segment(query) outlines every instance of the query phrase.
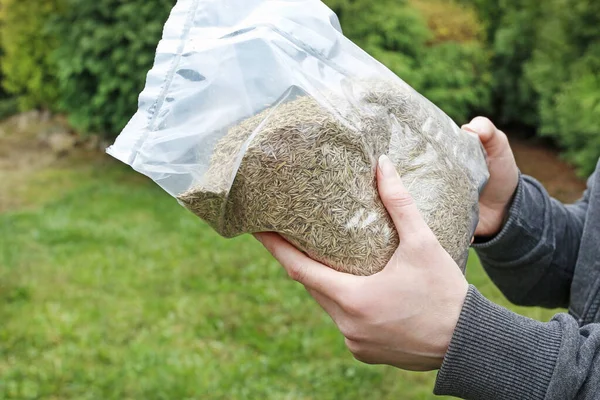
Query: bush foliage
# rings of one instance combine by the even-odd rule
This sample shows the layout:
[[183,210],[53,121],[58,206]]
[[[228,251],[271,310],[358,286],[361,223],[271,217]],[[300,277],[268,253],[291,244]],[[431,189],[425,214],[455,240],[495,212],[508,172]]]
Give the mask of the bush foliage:
[[118,134],[126,124],[136,109],[138,94],[143,88],[147,71],[151,68],[157,44],[162,34],[163,25],[176,0],[99,0],[95,1],[81,0],[65,0],[67,5],[65,13],[54,20],[52,32],[61,38],[59,47],[55,53],[62,96],[61,101],[62,108],[67,111],[74,126],[83,131]]
[[492,51],[492,89],[494,116],[499,122],[523,124],[535,128],[539,134],[552,137],[563,147],[566,158],[577,166],[582,175],[586,175],[594,169],[600,155],[600,111],[598,104],[599,57],[597,48],[600,37],[600,2],[585,0],[550,0],[542,2],[535,0],[461,0],[461,2],[475,5],[485,25],[488,36],[488,46]]
[[464,3],[446,0],[410,0],[410,5],[420,12],[426,20],[429,28],[433,35],[433,43],[449,42],[457,42],[461,43],[472,42],[482,42],[485,38],[485,31],[484,26],[475,8]]
[[540,12],[539,24],[536,33],[535,44],[531,59],[524,66],[526,77],[538,96],[539,132],[543,135],[554,137],[565,150],[565,157],[577,166],[583,175],[591,173],[597,164],[600,153],[600,52],[600,3],[583,0],[553,0],[545,3]]
[[502,13],[496,25],[491,28],[492,37],[490,44],[494,56],[492,61],[494,78],[492,88],[495,108],[499,123],[512,123],[516,122],[533,126],[538,125],[537,93],[530,82],[526,79],[524,68],[526,64],[531,58],[535,43],[535,39],[541,6],[539,1],[533,0],[524,0],[512,3],[501,2]]
[[3,86],[7,92],[15,95],[22,109],[41,108],[56,109],[55,105],[59,98],[59,93],[56,64],[53,59],[53,52],[57,45],[59,39],[47,30],[47,22],[51,17],[61,13],[65,2],[61,0],[0,0],[0,42],[2,49],[2,58]]
[[406,0],[359,1],[331,0],[327,2],[338,15],[346,36],[384,64],[405,81],[441,108],[458,123],[462,124],[476,111],[487,110],[489,103],[489,60],[484,49],[484,28],[473,9],[452,1]]

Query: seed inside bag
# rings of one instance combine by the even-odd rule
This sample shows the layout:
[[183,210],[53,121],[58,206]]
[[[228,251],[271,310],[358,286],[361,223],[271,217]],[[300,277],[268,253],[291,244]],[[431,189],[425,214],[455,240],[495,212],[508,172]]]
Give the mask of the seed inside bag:
[[477,203],[480,186],[487,172],[474,167],[485,163],[478,139],[458,129],[446,115],[407,87],[392,82],[373,80],[352,83],[350,92],[342,96],[330,93],[317,100],[307,94],[288,99],[245,120],[233,127],[218,142],[212,154],[210,166],[202,181],[177,197],[184,206],[207,222],[222,236],[232,237],[245,233],[276,231],[311,257],[338,270],[358,275],[369,275],[380,271],[390,259],[399,243],[398,235],[378,195],[376,180],[376,165],[380,154],[387,154],[394,163],[425,220],[442,245],[461,267],[465,266],[471,237],[477,216]]

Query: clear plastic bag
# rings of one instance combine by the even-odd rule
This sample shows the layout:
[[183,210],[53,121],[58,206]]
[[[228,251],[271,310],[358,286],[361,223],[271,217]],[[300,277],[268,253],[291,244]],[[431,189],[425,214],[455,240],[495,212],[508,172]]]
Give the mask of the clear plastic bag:
[[223,237],[233,237],[246,233],[276,231],[311,257],[341,271],[365,276],[382,270],[398,245],[398,235],[377,193],[375,171],[379,156],[386,153],[394,162],[422,215],[445,248],[464,271],[471,237],[478,222],[478,197],[489,176],[483,149],[477,136],[461,130],[447,115],[343,35],[336,15],[319,0],[179,0],[166,24],[153,67],[139,101],[139,110],[107,152],[153,180],[183,205],[211,225]]

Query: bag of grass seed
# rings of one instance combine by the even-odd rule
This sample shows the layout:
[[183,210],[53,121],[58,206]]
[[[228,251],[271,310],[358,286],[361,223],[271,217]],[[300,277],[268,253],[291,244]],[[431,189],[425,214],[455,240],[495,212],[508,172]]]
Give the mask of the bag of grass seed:
[[229,238],[246,233],[270,231],[279,233],[309,256],[338,270],[365,276],[382,270],[398,245],[398,235],[377,194],[375,171],[380,154],[391,157],[424,218],[446,250],[464,270],[471,238],[478,220],[478,197],[488,178],[485,155],[477,136],[461,130],[448,116],[344,36],[335,14],[319,0],[179,0],[166,24],[146,86],[140,96],[138,110],[108,153],[149,177],[222,236]]

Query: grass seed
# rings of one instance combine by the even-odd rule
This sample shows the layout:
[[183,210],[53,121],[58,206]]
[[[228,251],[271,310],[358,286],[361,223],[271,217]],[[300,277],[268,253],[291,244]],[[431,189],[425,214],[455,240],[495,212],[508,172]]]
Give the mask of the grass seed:
[[380,154],[387,154],[396,166],[423,217],[442,245],[461,267],[465,267],[472,232],[477,216],[478,191],[488,175],[484,156],[478,140],[457,128],[446,115],[411,89],[394,83],[376,80],[354,83],[345,97],[327,93],[318,101],[307,95],[290,98],[247,119],[232,128],[216,145],[205,179],[177,197],[184,206],[211,225],[223,237],[234,237],[241,234],[270,231],[277,232],[311,257],[337,270],[357,275],[370,275],[380,271],[387,263],[399,244],[398,234],[379,197],[376,184],[376,165]]

